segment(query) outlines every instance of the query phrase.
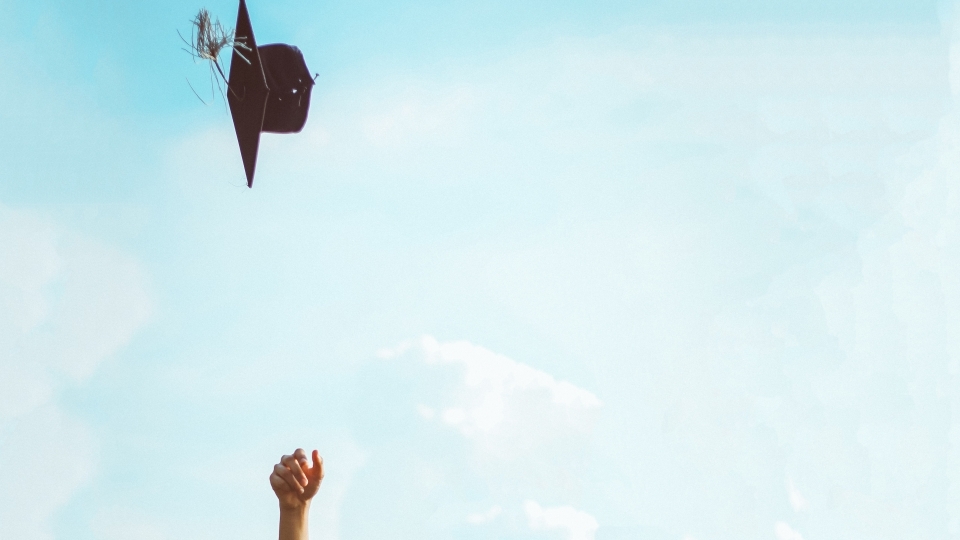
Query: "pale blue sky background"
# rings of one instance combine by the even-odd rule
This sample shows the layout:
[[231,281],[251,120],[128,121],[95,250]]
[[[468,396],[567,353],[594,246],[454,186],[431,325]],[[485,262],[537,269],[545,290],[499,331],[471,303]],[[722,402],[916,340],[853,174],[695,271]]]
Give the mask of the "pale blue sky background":
[[[313,512],[314,540],[396,538],[625,540],[960,538],[960,210],[959,19],[954,5],[919,1],[709,2],[250,2],[258,41],[296,43],[319,76],[308,125],[299,136],[265,135],[254,189],[246,190],[230,117],[220,103],[204,107],[186,85],[204,89],[205,67],[191,63],[177,37],[202,3],[0,1],[0,401],[0,539],[165,540],[274,538],[277,512],[266,478],[274,461],[297,446],[321,449],[329,471]],[[237,4],[219,0],[206,6],[232,25]]]

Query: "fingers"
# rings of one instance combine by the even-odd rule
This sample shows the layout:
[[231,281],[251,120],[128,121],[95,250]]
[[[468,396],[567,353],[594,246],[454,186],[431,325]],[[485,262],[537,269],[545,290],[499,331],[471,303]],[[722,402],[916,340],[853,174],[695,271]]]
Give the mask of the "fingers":
[[285,492],[294,492],[292,487],[280,476],[274,472],[271,472],[269,479],[271,486],[274,491],[278,493]]
[[[304,485],[300,483],[291,470],[282,463],[274,465],[273,473],[271,476],[271,484],[276,488],[278,484],[274,481],[274,477],[278,477],[280,479],[286,484],[288,489],[296,493],[303,493],[304,489]],[[284,458],[288,458],[291,456],[284,456]],[[301,470],[300,474],[303,474]]]
[[285,492],[296,494],[302,498],[308,499],[313,497],[317,492],[324,476],[324,468],[323,459],[317,450],[312,450],[312,467],[310,464],[307,453],[302,449],[297,448],[292,455],[281,456],[280,463],[275,465],[270,477],[271,487],[279,494]]
[[322,480],[324,476],[323,461],[322,457],[319,454],[318,450],[313,450],[312,455],[313,465],[310,472],[314,479],[318,480],[318,481]]
[[301,488],[307,486],[307,477],[301,465],[301,461],[305,466],[306,462],[306,458],[303,450],[298,449],[299,453],[303,455],[302,461],[296,457],[297,451],[294,456],[286,455],[281,458],[280,464],[289,469],[298,483],[300,484]]
[[293,454],[293,457],[297,459],[300,464],[302,469],[305,470],[308,468],[307,453],[301,448],[297,448]]

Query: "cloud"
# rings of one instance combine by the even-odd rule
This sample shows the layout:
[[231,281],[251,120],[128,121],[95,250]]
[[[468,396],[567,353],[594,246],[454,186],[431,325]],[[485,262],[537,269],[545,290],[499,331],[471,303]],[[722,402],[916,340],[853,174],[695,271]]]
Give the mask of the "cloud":
[[[391,405],[390,412],[384,411],[373,419],[376,432],[421,433],[404,444],[391,443],[390,450],[373,464],[392,471],[397,465],[393,456],[407,456],[407,467],[397,471],[393,483],[418,486],[420,497],[428,501],[442,493],[441,511],[431,506],[422,520],[442,519],[468,526],[482,526],[492,535],[517,535],[521,522],[528,521],[537,530],[558,529],[576,540],[590,538],[598,526],[591,516],[570,506],[544,509],[532,501],[548,498],[577,506],[583,498],[583,485],[588,482],[586,456],[591,433],[604,404],[596,394],[569,381],[560,380],[549,373],[467,341],[440,341],[428,335],[379,350],[377,356],[387,361],[376,366],[376,376],[391,382],[379,399]],[[399,415],[394,412],[398,404],[408,407],[407,414]],[[392,418],[398,425],[385,423]],[[487,510],[476,510],[481,503]]]
[[30,213],[0,208],[0,250],[7,255],[0,262],[0,297],[4,308],[0,315],[5,323],[0,333],[7,349],[7,367],[34,365],[79,383],[90,376],[100,363],[125,346],[148,319],[151,310],[144,272],[135,260],[92,239],[59,230]]
[[808,502],[794,484],[792,479],[788,477],[786,483],[787,485],[788,499],[792,508],[797,512],[807,510],[808,506]]
[[603,405],[596,395],[569,382],[557,380],[550,374],[468,342],[462,341],[440,343],[430,335],[417,340],[404,342],[392,349],[381,349],[377,355],[384,359],[395,358],[413,349],[419,350],[424,365],[455,368],[461,373],[460,386],[455,390],[459,403],[433,406],[421,404],[416,407],[420,415],[428,420],[438,417],[444,423],[455,428],[464,436],[480,443],[492,451],[508,453],[510,448],[530,448],[548,439],[559,437],[568,432],[589,433],[596,411]]
[[778,540],[803,540],[802,535],[784,522],[776,522],[774,530],[775,534]]
[[492,521],[502,514],[502,508],[498,505],[491,506],[491,508],[484,512],[474,513],[469,514],[466,519],[467,522],[473,525],[480,525]]
[[545,508],[535,501],[526,500],[523,507],[528,520],[528,526],[534,531],[551,530],[565,530],[567,540],[593,540],[599,525],[596,519],[587,513],[568,506]]
[[[60,391],[88,379],[101,363],[124,347],[147,321],[151,310],[144,272],[132,258],[88,238],[66,232],[32,212],[13,210],[0,205],[0,284],[0,537],[30,540],[52,538],[50,518],[96,470],[97,441],[87,426],[64,411],[58,402]],[[48,470],[52,459],[57,465],[55,475],[36,473]]]
[[[17,422],[0,422],[0,538],[13,538],[27,540],[48,540],[52,538],[51,521],[56,510],[68,502],[79,487],[89,480],[95,470],[97,447],[96,439],[87,426],[63,412],[56,404],[48,402],[20,416]],[[5,385],[18,382],[5,380]],[[51,470],[51,463],[56,463],[55,470]]]

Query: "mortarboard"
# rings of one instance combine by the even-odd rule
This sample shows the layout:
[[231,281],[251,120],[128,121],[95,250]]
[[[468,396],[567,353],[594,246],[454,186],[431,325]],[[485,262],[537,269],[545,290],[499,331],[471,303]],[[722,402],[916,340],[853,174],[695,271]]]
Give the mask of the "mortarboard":
[[300,132],[306,122],[311,90],[314,84],[298,47],[284,44],[273,44],[257,47],[245,0],[240,1],[234,40],[244,45],[242,54],[238,47],[234,47],[228,83],[228,100],[237,136],[248,185],[252,187],[261,132],[288,133]]

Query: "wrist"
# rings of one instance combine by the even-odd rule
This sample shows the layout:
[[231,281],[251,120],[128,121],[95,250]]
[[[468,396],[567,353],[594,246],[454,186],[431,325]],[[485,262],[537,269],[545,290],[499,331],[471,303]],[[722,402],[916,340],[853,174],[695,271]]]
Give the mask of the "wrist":
[[306,501],[286,502],[282,500],[279,504],[281,513],[293,514],[294,515],[299,514],[306,515],[310,508],[311,500]]
[[286,501],[280,503],[279,536],[279,540],[308,540],[308,513],[310,505],[309,501]]

